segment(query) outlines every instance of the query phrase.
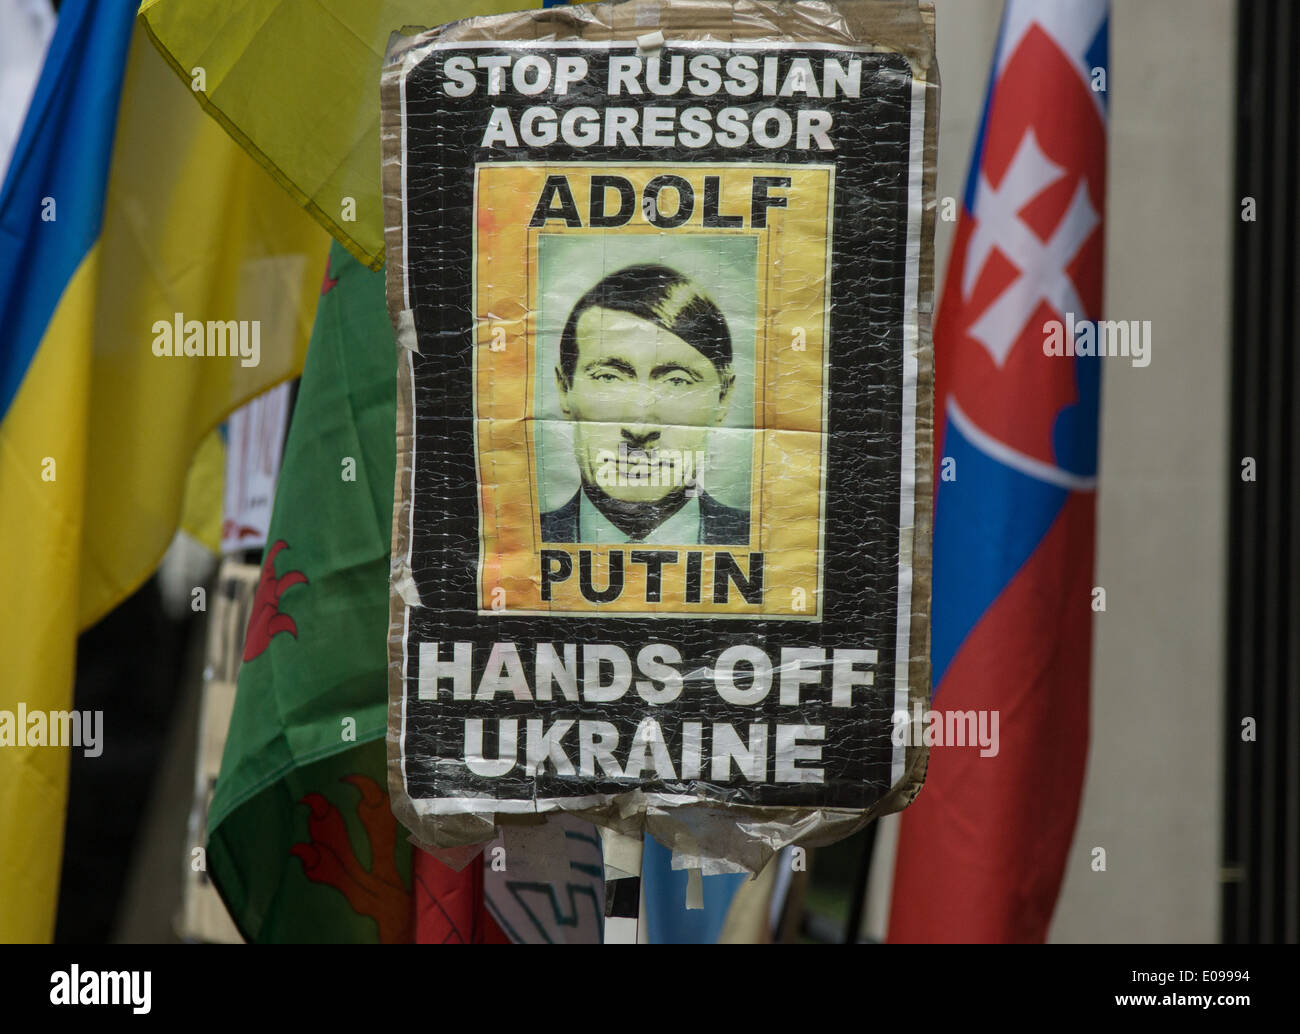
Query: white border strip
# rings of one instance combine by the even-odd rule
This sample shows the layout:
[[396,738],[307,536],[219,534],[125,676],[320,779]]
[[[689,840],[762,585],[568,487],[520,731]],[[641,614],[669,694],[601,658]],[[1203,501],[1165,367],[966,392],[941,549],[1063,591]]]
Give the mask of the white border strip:
[[[928,83],[913,76],[911,121],[909,144],[908,225],[906,249],[904,298],[902,435],[900,482],[900,512],[897,627],[895,660],[894,711],[907,713],[909,704],[910,632],[913,577],[913,550],[915,538],[916,437],[919,324],[918,300],[922,223],[924,212],[923,179],[925,147],[925,94]],[[895,742],[892,749],[891,786],[899,784],[905,773],[906,745]]]
[[406,85],[407,78],[414,65],[408,60],[404,60],[404,65],[399,82],[400,106],[401,174],[402,212],[402,271],[403,308],[410,310],[409,279],[407,272],[409,268],[408,249],[409,233],[407,219],[407,110]]
[[[714,799],[684,794],[640,793],[634,785],[628,785],[625,789],[614,793],[572,797],[524,799],[512,798],[503,799],[476,797],[417,798],[407,795],[416,813],[421,816],[459,814],[536,814],[562,812],[574,812],[606,805],[615,798],[622,799],[634,792],[650,808],[670,808],[688,806],[716,807],[717,803]],[[861,809],[842,807],[820,807],[818,811],[831,815],[860,814]]]
[[[761,40],[689,40],[666,38],[664,48],[729,50],[736,49],[749,49],[768,51],[779,49],[818,50],[863,54],[896,53],[906,61],[906,55],[894,48],[867,44],[844,45],[826,42],[772,42]],[[617,48],[640,48],[636,38],[588,41],[584,40],[537,40],[493,41],[489,40],[461,41],[443,36],[420,49],[421,61],[427,53],[440,50],[488,49],[506,50],[540,48],[551,49],[572,48],[594,50],[607,50]]]
[[[501,612],[483,608],[483,572],[486,565],[486,542],[481,506],[478,518],[478,556],[476,572],[476,599],[478,616],[530,616],[604,620],[612,617],[620,619],[696,620],[721,617],[727,620],[789,620],[820,624],[823,620],[824,578],[824,552],[829,441],[832,262],[834,241],[835,163],[807,163],[789,166],[801,170],[824,171],[827,175],[827,207],[824,288],[822,392],[821,407],[822,417],[817,584],[815,588],[816,608],[812,614],[775,614],[768,612],[719,615],[713,611],[678,611],[614,612],[508,608]],[[478,230],[472,232],[471,314],[475,344],[472,354],[472,424],[476,485],[482,486],[478,425],[479,350],[477,346],[478,318]],[[547,168],[591,167],[608,169],[611,165],[680,170],[680,164],[658,161],[614,163],[598,160],[544,162]],[[537,161],[477,162],[474,167],[473,211],[478,213],[480,176],[484,168],[537,167]],[[781,169],[784,163],[769,161],[699,162],[700,165],[739,168]],[[759,322],[756,317],[754,358],[757,367]]]
[[[412,65],[405,61],[399,82],[400,114],[402,220],[402,266],[401,271],[404,310],[410,309],[408,267],[407,182],[407,117],[406,80]],[[405,749],[408,705],[408,691],[410,606],[404,602],[401,683],[401,724],[399,744],[399,755],[403,789],[408,786]],[[415,410],[414,375],[411,369],[412,398],[411,427],[412,475],[410,489],[413,499],[414,485]],[[411,533],[411,523],[408,519],[408,549],[406,563],[409,573],[413,539]],[[399,377],[403,357],[409,363],[409,356],[399,357]],[[412,334],[416,330],[412,321]],[[394,514],[395,518],[400,519],[400,514]],[[389,591],[391,597],[392,587],[390,583]]]
[[960,407],[951,395],[946,406],[948,417],[961,433],[978,449],[1004,465],[1024,475],[1066,490],[1083,492],[1096,490],[1098,477],[1077,475],[1027,455],[998,440],[976,426]]

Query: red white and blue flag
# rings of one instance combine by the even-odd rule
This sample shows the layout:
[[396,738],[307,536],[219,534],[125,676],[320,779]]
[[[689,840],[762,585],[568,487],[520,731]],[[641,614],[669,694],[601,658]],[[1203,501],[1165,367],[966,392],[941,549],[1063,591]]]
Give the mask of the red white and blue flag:
[[1108,5],[1106,0],[1007,0],[935,329],[936,457],[932,640],[934,711],[997,711],[998,753],[983,757],[978,747],[935,746],[923,791],[902,817],[889,928],[890,942],[1032,942],[1044,940],[1058,895],[1079,809],[1087,749],[1100,364],[1096,357],[1045,355],[1046,323],[1097,320],[1101,314],[1107,123]]

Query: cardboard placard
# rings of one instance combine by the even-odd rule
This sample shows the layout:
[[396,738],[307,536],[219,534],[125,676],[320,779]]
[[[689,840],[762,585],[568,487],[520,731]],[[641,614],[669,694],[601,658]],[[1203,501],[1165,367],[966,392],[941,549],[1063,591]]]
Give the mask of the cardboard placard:
[[895,737],[895,717],[928,700],[932,357],[930,352],[934,155],[938,87],[929,10],[914,3],[775,4],[640,0],[472,19],[391,43],[382,88],[389,303],[400,342],[398,448],[390,637],[390,787],[396,813],[423,841],[442,847],[490,839],[496,825],[563,810],[628,833],[646,828],[677,853],[675,864],[756,871],[781,845],[835,840],[916,796],[926,752]]

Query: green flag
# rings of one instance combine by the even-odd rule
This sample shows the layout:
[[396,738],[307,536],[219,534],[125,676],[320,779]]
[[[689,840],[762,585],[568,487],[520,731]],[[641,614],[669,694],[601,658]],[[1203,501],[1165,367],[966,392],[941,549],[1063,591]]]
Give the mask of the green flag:
[[242,934],[250,941],[400,942],[410,940],[410,845],[391,813],[386,786],[387,627],[389,559],[393,500],[396,357],[384,300],[384,274],[369,272],[335,243],[331,251],[277,489],[267,549],[250,620],[232,720],[208,820],[208,869]]

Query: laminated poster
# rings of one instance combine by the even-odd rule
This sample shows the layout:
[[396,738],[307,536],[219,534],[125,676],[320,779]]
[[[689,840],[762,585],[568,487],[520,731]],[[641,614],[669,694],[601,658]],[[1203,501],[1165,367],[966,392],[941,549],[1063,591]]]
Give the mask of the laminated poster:
[[469,19],[390,43],[382,88],[388,291],[400,352],[390,640],[390,785],[396,814],[426,844],[448,848],[490,840],[496,828],[562,810],[632,836],[644,828],[676,852],[676,865],[756,871],[782,845],[835,841],[913,799],[924,776],[926,749],[897,734],[915,705],[928,706],[932,419],[931,313],[934,157],[938,88],[929,8],[912,3],[628,2]]

